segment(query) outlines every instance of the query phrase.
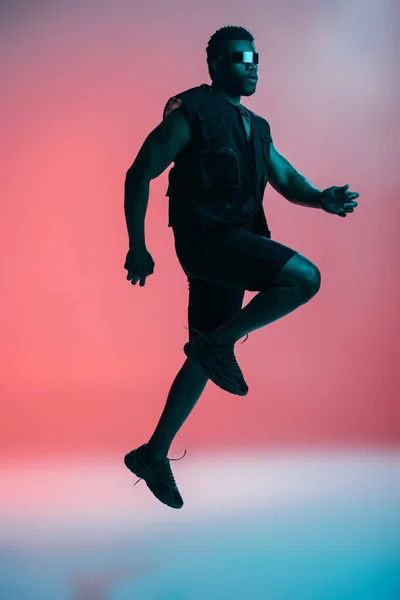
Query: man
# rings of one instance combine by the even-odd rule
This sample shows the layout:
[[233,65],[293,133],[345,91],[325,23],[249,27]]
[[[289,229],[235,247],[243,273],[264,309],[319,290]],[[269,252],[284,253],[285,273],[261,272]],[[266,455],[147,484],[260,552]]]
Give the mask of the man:
[[[292,202],[344,217],[355,210],[358,193],[349,191],[349,185],[320,190],[311,185],[274,147],[268,122],[240,104],[241,97],[255,94],[258,78],[258,56],[252,35],[245,28],[228,26],[219,30],[211,37],[207,49],[207,62],[212,85],[203,84],[174,96],[166,103],[163,120],[146,139],[126,177],[125,186],[125,209],[130,245],[125,264],[130,282],[144,287],[146,277],[153,273],[154,262],[145,245],[144,222],[147,207],[150,181],[158,176],[174,161],[175,165],[169,174],[169,226],[173,227],[177,256],[189,282],[189,342],[183,347],[187,358],[172,385],[163,414],[149,442],[128,453],[124,458],[126,466],[146,483],[155,496],[170,507],[181,508],[183,501],[175,482],[167,455],[172,441],[199,399],[209,378],[224,390],[243,396],[247,394],[248,388],[234,354],[234,344],[245,335],[288,314],[314,297],[320,287],[320,272],[312,262],[294,250],[271,239],[262,203],[267,180],[282,195]],[[242,310],[242,302],[246,289],[259,292]]]

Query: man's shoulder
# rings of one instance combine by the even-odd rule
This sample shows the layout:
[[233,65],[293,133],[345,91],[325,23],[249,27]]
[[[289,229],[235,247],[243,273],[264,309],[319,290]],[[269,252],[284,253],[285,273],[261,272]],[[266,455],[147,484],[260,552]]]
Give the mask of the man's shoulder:
[[201,84],[201,85],[190,88],[176,94],[175,94],[169,98],[164,108],[163,115],[164,119],[171,111],[176,109],[180,107],[185,104],[189,104],[190,102],[194,102],[201,97],[208,93],[207,84]]

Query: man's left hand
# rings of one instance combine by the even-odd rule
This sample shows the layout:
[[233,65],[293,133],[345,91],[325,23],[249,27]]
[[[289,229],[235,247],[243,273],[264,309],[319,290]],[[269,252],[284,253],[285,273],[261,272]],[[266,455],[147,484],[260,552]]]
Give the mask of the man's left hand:
[[341,217],[346,217],[348,213],[352,213],[359,204],[353,200],[359,197],[359,193],[348,190],[349,184],[341,187],[335,186],[325,189],[322,193],[320,198],[321,208],[325,211],[331,214],[335,214]]

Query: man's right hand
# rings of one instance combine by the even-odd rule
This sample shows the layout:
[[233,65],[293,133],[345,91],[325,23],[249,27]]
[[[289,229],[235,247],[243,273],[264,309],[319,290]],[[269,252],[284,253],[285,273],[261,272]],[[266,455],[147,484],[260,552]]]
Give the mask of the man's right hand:
[[130,249],[127,254],[124,267],[128,272],[127,279],[131,281],[132,285],[136,285],[139,279],[141,288],[145,285],[146,277],[153,274],[155,262],[145,246],[138,246],[140,247]]

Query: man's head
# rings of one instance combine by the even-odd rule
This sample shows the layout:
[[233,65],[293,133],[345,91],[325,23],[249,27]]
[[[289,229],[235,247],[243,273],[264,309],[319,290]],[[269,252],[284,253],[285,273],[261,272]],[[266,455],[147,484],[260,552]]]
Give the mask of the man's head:
[[257,81],[252,81],[248,78],[253,75],[258,79],[258,65],[253,62],[232,62],[231,56],[219,58],[225,53],[240,52],[246,52],[257,53],[253,35],[242,27],[228,26],[217,30],[210,39],[206,50],[208,69],[213,85],[222,89],[233,97],[246,96],[251,96],[255,92]]

